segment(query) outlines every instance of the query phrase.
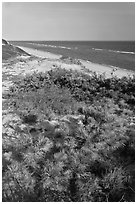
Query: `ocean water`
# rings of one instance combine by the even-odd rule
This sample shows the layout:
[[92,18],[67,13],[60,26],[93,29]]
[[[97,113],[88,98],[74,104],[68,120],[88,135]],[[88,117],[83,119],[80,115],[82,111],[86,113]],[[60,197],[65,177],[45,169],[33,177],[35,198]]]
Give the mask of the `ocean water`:
[[135,70],[135,42],[133,41],[19,41],[14,42],[16,41],[10,43],[21,46],[25,46],[31,48],[39,49],[39,50],[51,52],[57,54],[59,54],[65,57],[69,57],[73,58],[82,59],[96,63],[101,64],[109,65],[110,66],[122,68],[124,69]]
[[81,50],[86,49],[97,49],[101,50],[116,51],[125,52],[133,54],[135,51],[135,42],[133,41],[38,41],[36,42],[32,41],[29,43],[35,43],[43,45],[47,45],[47,46],[63,48],[73,49],[77,49]]

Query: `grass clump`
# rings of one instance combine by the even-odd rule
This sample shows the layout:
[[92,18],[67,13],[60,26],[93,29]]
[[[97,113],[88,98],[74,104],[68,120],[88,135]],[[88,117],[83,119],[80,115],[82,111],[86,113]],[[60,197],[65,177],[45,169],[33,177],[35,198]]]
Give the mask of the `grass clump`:
[[25,127],[23,128],[17,124],[14,133],[14,137],[3,136],[3,201],[24,202],[101,202],[127,202],[134,201],[134,191],[135,187],[134,182],[134,157],[135,153],[134,140],[134,122],[135,78],[133,77],[119,79],[115,77],[111,79],[106,79],[102,76],[93,75],[92,76],[74,71],[69,71],[61,69],[55,69],[44,74],[42,73],[31,75],[17,81],[8,94],[9,99],[8,104],[20,117]]

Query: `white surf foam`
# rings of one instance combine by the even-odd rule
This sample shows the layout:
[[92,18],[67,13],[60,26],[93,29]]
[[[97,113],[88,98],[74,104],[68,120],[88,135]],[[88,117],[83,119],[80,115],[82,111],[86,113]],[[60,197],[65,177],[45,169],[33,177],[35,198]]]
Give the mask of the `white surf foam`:
[[121,51],[117,50],[119,51],[115,50],[111,50],[103,49],[96,48],[92,48],[92,50],[101,51],[105,51],[117,53],[126,54],[130,54],[135,55],[135,52],[133,52]]

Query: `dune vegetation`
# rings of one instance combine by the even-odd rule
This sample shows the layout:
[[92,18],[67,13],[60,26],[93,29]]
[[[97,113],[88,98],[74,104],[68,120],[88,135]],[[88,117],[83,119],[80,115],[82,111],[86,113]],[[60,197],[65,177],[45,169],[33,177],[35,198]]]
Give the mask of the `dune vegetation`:
[[130,202],[135,200],[135,144],[134,140],[135,136],[135,77],[124,77],[120,79],[116,77],[106,78],[102,75],[93,74],[92,76],[76,71],[57,68],[45,73],[37,73],[18,78],[5,96],[6,100],[4,104],[14,112],[18,117],[17,121],[12,118],[13,122],[8,124],[12,130],[9,137],[8,132],[3,132],[3,190],[2,192],[3,202],[63,202]]
[[18,56],[24,55],[25,56],[31,56],[23,50],[18,47],[11,45],[13,44],[9,44],[5,41],[7,40],[2,40],[2,43],[4,43],[2,46],[2,61],[5,62],[10,59],[14,58]]

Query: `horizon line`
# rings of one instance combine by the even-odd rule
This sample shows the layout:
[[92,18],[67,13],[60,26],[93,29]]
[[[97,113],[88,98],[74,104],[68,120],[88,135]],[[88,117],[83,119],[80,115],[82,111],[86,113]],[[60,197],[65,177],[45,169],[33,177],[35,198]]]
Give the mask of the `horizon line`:
[[[43,40],[45,39],[40,40],[36,39],[37,40],[7,40],[6,41],[57,41],[64,42],[62,41],[66,42],[64,41],[74,42],[72,41],[77,42],[82,41],[89,42],[90,41],[95,42],[93,41],[98,42],[96,41],[103,42],[101,41],[106,42],[114,42],[112,41],[116,42],[120,42],[118,41],[123,42],[121,41],[125,42],[128,41],[126,42],[130,41],[135,42],[135,40]],[[5,39],[6,38],[1,38],[4,39],[5,40]]]

